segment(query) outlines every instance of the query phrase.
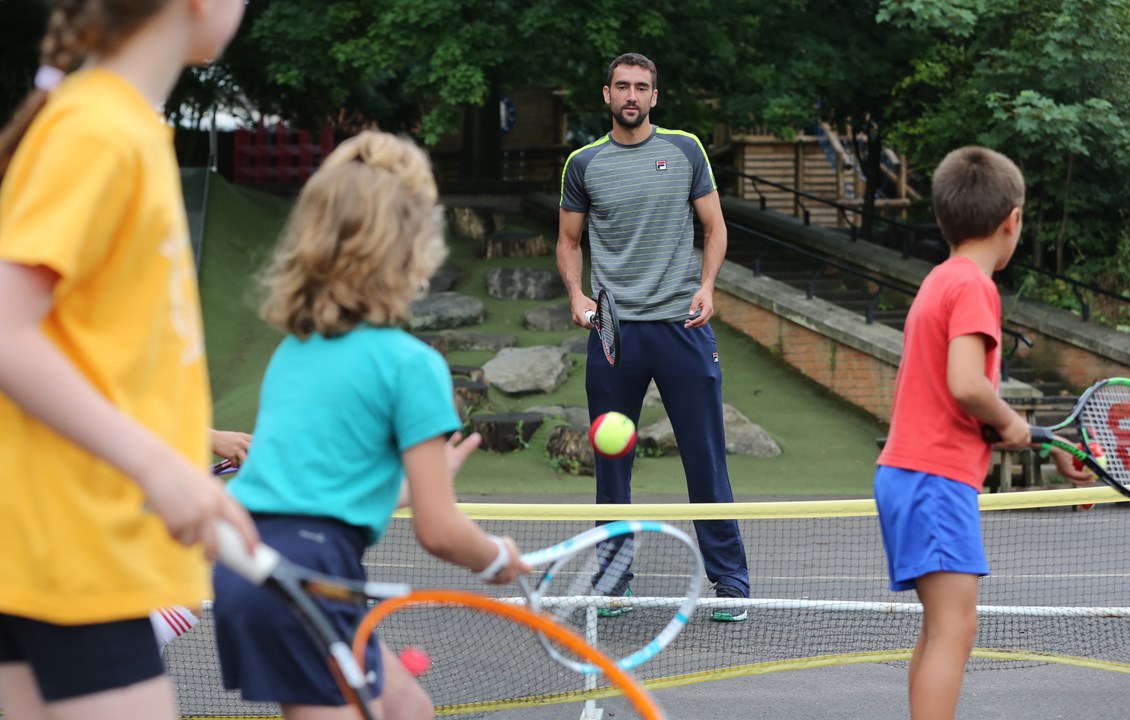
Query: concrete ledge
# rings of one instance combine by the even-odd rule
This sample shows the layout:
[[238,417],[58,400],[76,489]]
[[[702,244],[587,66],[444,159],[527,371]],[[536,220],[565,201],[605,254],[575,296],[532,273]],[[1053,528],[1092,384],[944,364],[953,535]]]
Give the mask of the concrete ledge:
[[755,277],[748,268],[725,261],[716,282],[716,287],[819,334],[872,356],[890,365],[897,366],[901,358],[902,333],[884,325],[867,323],[862,316],[818,298],[808,299],[804,292],[783,283],[764,277]]

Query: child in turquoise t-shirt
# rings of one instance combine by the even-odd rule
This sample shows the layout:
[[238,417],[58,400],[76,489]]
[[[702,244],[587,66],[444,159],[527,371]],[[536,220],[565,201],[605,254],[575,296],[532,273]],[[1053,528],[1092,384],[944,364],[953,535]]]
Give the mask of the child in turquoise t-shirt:
[[[252,451],[228,490],[250,510],[264,542],[299,564],[331,575],[366,579],[360,556],[384,533],[406,480],[412,499],[415,532],[423,547],[434,555],[488,576],[488,582],[507,582],[527,570],[512,539],[490,536],[457,510],[445,438],[459,428],[449,368],[440,353],[398,327],[407,317],[409,304],[447,255],[438,221],[437,192],[426,155],[409,141],[380,132],[365,132],[342,144],[305,186],[264,277],[263,319],[288,333],[272,357],[263,380]],[[215,576],[215,624],[225,687],[240,689],[245,700],[280,703],[285,718],[299,717],[305,709],[346,705],[319,649],[281,599],[220,566]],[[431,717],[431,700],[383,644],[368,662],[377,715],[387,719]],[[322,604],[333,622],[347,633],[360,621],[364,608],[339,604]]]

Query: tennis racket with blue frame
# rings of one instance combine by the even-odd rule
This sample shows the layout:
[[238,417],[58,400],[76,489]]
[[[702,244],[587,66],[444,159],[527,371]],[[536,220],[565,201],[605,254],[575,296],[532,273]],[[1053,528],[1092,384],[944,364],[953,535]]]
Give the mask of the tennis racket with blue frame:
[[[617,661],[619,668],[630,670],[656,656],[681,632],[693,615],[702,591],[705,573],[702,555],[687,534],[672,525],[656,521],[621,520],[602,524],[558,544],[521,556],[531,568],[544,568],[536,579],[521,576],[518,581],[529,607],[553,616],[559,623],[572,628]],[[552,658],[565,667],[582,674],[599,674],[601,669],[568,653],[543,635],[540,641]]]

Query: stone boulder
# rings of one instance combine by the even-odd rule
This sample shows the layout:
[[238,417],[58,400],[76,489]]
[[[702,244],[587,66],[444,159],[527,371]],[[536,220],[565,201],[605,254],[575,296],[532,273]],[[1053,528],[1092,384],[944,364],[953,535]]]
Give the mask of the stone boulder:
[[485,278],[487,294],[494,298],[512,300],[546,300],[559,297],[566,292],[558,271],[544,268],[513,267],[511,268],[497,268],[488,272]]
[[[774,457],[781,454],[781,449],[765,430],[751,421],[730,405],[723,404],[723,413],[726,430],[726,446],[727,454],[738,454],[759,457]],[[638,431],[639,443],[643,448],[656,449],[664,453],[678,453],[678,448],[669,418],[664,418]]]
[[574,328],[570,307],[567,303],[562,305],[544,306],[530,309],[523,315],[523,325],[528,331],[563,332]]
[[490,385],[507,394],[525,394],[537,392],[548,393],[557,390],[568,377],[572,364],[569,354],[559,347],[543,346],[537,346],[526,348],[504,348],[493,358],[485,363],[483,369]]
[[410,306],[409,328],[413,331],[428,330],[439,330],[480,324],[485,317],[485,307],[480,299],[454,292],[441,292],[413,302]]

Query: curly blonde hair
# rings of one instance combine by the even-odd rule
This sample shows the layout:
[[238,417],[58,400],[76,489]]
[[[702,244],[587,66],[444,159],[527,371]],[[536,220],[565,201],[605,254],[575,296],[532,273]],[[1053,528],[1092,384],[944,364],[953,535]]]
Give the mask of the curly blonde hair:
[[427,155],[410,141],[379,131],[365,131],[341,144],[305,185],[261,281],[264,295],[259,314],[268,323],[302,339],[316,333],[326,337],[341,336],[360,323],[379,326],[396,324],[408,318],[408,305],[447,257],[437,190]]

